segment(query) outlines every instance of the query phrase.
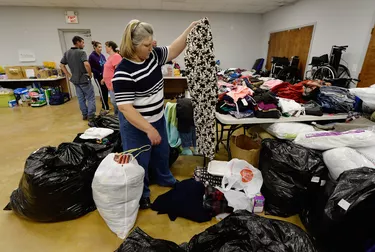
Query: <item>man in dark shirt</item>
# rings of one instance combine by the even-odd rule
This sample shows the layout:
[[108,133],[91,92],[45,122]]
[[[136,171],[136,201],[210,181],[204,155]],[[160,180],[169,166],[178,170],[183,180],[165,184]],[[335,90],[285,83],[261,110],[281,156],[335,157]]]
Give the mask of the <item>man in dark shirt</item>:
[[[82,113],[83,120],[91,120],[95,118],[96,106],[95,96],[94,89],[91,83],[92,74],[90,65],[88,62],[86,53],[83,49],[85,45],[84,43],[84,39],[78,36],[74,36],[72,40],[74,47],[70,48],[66,53],[65,51],[63,58],[61,59],[60,66],[63,72],[69,77],[71,82],[75,85],[77,95],[80,109]],[[67,71],[66,65],[70,67],[71,74]]]

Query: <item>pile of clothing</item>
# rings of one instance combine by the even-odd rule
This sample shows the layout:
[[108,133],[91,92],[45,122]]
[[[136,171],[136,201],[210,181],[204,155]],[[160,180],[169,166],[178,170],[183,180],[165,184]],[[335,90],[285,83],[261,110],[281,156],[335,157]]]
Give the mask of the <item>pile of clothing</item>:
[[306,114],[311,115],[320,116],[324,113],[345,113],[355,110],[357,101],[354,96],[348,89],[334,86],[331,83],[319,80],[305,80],[293,85],[284,81],[267,77],[260,77],[251,72],[243,69],[229,68],[229,69],[218,72],[218,78],[219,96],[216,111],[222,114],[229,114],[239,119],[252,117],[265,118],[279,118],[282,116],[298,116]]

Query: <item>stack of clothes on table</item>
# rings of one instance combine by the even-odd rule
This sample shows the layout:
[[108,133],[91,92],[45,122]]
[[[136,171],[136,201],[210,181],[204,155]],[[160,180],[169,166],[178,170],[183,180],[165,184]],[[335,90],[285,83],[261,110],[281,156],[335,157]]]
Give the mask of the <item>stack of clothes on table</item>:
[[305,80],[293,85],[287,82],[273,78],[253,76],[252,72],[242,69],[229,68],[218,73],[218,79],[219,95],[216,111],[222,114],[229,114],[239,119],[252,117],[263,118],[279,118],[283,116],[291,117],[289,116],[311,115],[320,116],[324,113],[347,113],[355,110],[357,101],[352,93],[348,89],[340,87],[334,86],[330,83],[318,80]]

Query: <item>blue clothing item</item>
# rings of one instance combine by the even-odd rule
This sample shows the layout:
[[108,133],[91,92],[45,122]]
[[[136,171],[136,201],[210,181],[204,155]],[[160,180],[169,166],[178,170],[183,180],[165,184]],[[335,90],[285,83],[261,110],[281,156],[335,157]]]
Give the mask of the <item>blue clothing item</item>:
[[80,109],[83,116],[94,117],[96,112],[96,103],[94,89],[92,85],[90,80],[88,80],[88,83],[86,83],[75,85],[76,92],[78,99]]
[[106,59],[104,55],[102,54],[98,55],[94,50],[90,55],[88,60],[90,65],[95,79],[97,79],[100,81],[102,78],[104,67],[105,62],[106,64]]
[[196,147],[196,136],[195,127],[193,126],[191,126],[191,130],[190,131],[186,133],[180,132],[179,133],[181,139],[181,143],[183,148]]
[[[167,136],[165,119],[163,116],[161,119],[151,124],[159,133],[162,139],[161,144],[152,147],[149,151],[142,153],[136,157],[138,164],[144,168],[145,170],[143,198],[150,196],[149,181],[149,174],[150,172],[158,185],[163,186],[171,186],[175,184],[176,180],[173,176],[169,168],[169,157],[170,149]],[[119,113],[120,129],[121,137],[124,151],[141,147],[145,145],[152,145],[146,133],[138,129],[128,122],[122,113]]]
[[181,140],[179,134],[178,128],[177,113],[177,104],[175,103],[168,102],[165,107],[164,116],[166,119],[166,128],[168,139],[169,145],[173,148],[179,147],[181,144]]
[[114,91],[108,90],[110,96],[110,100],[114,108],[114,115],[117,116],[118,114],[118,107],[117,105]]

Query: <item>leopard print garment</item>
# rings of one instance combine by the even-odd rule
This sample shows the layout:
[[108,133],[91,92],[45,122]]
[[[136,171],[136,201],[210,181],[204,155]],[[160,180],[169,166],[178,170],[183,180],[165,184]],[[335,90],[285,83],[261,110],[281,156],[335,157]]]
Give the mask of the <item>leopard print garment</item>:
[[196,128],[197,142],[197,151],[212,160],[215,156],[215,125],[216,121],[215,114],[215,108],[218,98],[217,77],[215,60],[213,43],[213,39],[208,18],[204,18],[192,29],[188,36],[185,57],[186,74],[188,81],[188,87],[192,98],[192,102],[194,110],[194,120]]

